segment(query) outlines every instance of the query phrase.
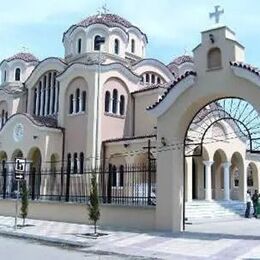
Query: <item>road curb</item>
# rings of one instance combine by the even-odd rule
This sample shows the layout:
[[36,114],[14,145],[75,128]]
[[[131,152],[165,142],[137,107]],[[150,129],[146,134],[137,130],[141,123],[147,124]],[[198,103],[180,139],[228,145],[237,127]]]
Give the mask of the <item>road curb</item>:
[[76,247],[86,247],[91,245],[87,242],[76,241],[72,241],[67,239],[58,238],[41,236],[39,235],[29,234],[21,233],[14,231],[10,231],[0,230],[0,235],[16,237],[17,238],[31,239],[46,242],[56,244],[71,246]]

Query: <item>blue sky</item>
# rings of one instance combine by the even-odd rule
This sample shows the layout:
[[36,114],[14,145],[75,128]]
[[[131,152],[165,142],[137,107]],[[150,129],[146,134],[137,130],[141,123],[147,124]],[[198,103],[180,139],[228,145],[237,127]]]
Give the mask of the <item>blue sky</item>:
[[237,0],[195,0],[188,0],[184,1],[174,0],[59,0],[47,0],[43,1],[33,0],[0,0],[1,5],[0,14],[0,60],[1,60],[23,50],[23,45],[39,58],[43,59],[50,56],[56,56],[63,57],[62,33],[71,25],[78,22],[86,17],[97,13],[97,9],[106,2],[110,12],[115,13],[125,18],[135,25],[141,28],[148,36],[149,42],[147,52],[147,56],[159,59],[165,63],[169,63],[172,59],[185,53],[191,54],[192,49],[200,42],[200,32],[212,25],[213,21],[209,20],[208,13],[214,10],[214,5],[219,4],[225,9],[225,13],[222,18],[222,23],[227,25],[236,32],[237,38],[246,48],[246,61],[260,67],[260,53],[258,50],[260,39],[260,18],[259,14],[260,6],[260,0],[254,0],[247,1]]

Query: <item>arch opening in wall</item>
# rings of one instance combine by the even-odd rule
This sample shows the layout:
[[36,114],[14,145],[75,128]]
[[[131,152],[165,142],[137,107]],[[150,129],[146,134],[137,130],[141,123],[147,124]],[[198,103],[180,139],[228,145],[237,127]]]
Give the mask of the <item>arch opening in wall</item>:
[[134,53],[135,53],[135,40],[133,39],[131,39],[131,52]]
[[110,112],[110,110],[111,96],[110,91],[106,91],[105,96],[105,112]]
[[[244,168],[244,160],[240,152],[235,151],[236,147],[230,144],[239,145],[240,149],[245,149],[244,153],[260,154],[260,116],[257,110],[248,102],[242,98],[230,97],[224,97],[213,100],[199,109],[190,122],[186,130],[183,146],[184,164],[187,157],[203,157],[203,146],[208,146],[213,147],[218,150],[224,147],[232,154],[232,148],[234,149],[232,159],[231,157],[232,173],[232,178],[234,178],[234,174],[237,168],[236,178],[234,186],[244,184],[243,178]],[[183,167],[183,183],[186,183],[186,167]],[[238,199],[243,200],[243,191],[240,191]],[[227,159],[223,157],[220,161],[224,164]],[[183,219],[185,219],[185,206],[183,208]],[[185,205],[185,184],[184,187],[184,199],[183,204]],[[220,180],[221,185],[223,188],[223,180]],[[212,162],[214,166],[214,162],[209,161],[209,166]],[[185,227],[185,222],[183,222],[183,227]],[[232,187],[237,189],[239,187]],[[214,169],[212,165],[210,167]],[[225,167],[222,164],[221,167]]]
[[94,49],[95,51],[99,51],[101,47],[100,42],[99,44],[99,40],[101,36],[100,35],[96,35],[94,38]]
[[221,50],[218,48],[213,48],[209,50],[207,56],[207,61],[208,69],[217,69],[222,67],[222,63]]
[[77,41],[77,53],[80,54],[81,54],[82,50],[82,40],[80,37]]
[[119,53],[120,48],[120,44],[118,39],[115,39],[114,44],[114,53],[118,55]]
[[20,81],[21,79],[21,69],[20,68],[16,68],[15,73],[15,81]]

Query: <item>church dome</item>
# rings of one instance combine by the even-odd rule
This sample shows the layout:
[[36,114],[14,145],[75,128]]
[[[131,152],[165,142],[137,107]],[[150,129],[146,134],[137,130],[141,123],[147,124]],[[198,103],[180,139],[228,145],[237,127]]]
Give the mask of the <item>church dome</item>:
[[39,61],[34,55],[30,53],[29,53],[22,52],[18,53],[6,59],[7,63],[8,62],[15,60],[22,60],[26,62],[37,62]]
[[194,70],[194,64],[193,57],[188,55],[183,55],[176,58],[171,62],[170,62],[167,66],[176,78],[188,71],[190,71]]
[[65,58],[68,63],[80,59],[81,62],[85,62],[85,58],[91,58],[99,48],[95,40],[98,35],[106,39],[104,45],[100,47],[102,52],[108,54],[109,58],[114,62],[133,62],[145,57],[145,49],[148,42],[147,36],[137,27],[124,18],[118,15],[110,13],[101,13],[99,14],[90,16],[79,22],[71,26],[63,35],[63,42],[65,50]]
[[90,25],[99,23],[100,24],[104,24],[108,26],[109,27],[114,27],[116,26],[130,28],[128,27],[133,27],[133,26],[130,22],[123,18],[117,15],[113,14],[103,14],[99,15],[96,15],[90,16],[78,23],[77,25],[86,27]]
[[180,56],[174,59],[168,66],[171,64],[174,64],[178,66],[184,63],[188,62],[193,63],[193,58],[191,56],[187,55],[183,55],[181,56]]

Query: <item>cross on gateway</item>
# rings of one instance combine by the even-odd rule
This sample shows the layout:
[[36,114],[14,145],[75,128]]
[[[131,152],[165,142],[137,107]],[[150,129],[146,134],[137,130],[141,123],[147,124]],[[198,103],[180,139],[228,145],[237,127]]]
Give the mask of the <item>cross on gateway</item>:
[[223,13],[224,15],[224,9],[220,10],[220,6],[218,5],[216,6],[215,7],[215,12],[209,13],[209,18],[212,19],[210,18],[215,18],[215,22],[216,24],[219,23],[220,17]]

